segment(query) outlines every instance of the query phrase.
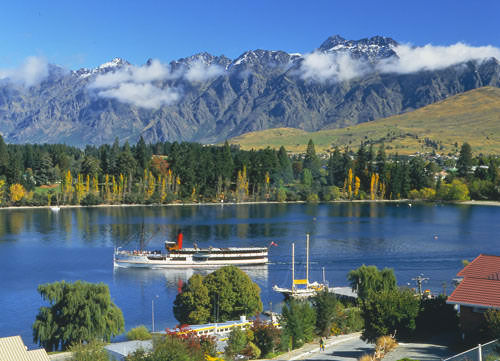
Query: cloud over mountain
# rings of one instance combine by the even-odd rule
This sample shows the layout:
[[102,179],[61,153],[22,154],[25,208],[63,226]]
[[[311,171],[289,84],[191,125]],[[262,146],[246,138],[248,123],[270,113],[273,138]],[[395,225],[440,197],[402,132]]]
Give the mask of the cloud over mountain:
[[398,55],[378,60],[376,63],[371,63],[363,58],[355,57],[346,49],[336,52],[327,52],[317,51],[304,55],[299,71],[300,77],[320,82],[340,82],[362,77],[370,73],[391,73],[406,74],[426,70],[432,71],[468,61],[482,61],[493,57],[500,60],[500,49],[490,46],[473,47],[462,43],[458,43],[448,46],[434,46],[430,44],[420,47],[413,47],[409,45],[399,45],[391,48]]
[[88,88],[97,89],[97,94],[102,97],[115,99],[122,102],[145,108],[153,109],[166,105],[170,105],[180,100],[182,92],[181,90],[163,83],[166,80],[170,80],[183,78],[191,82],[202,82],[219,75],[223,73],[223,69],[215,65],[207,65],[200,61],[197,61],[189,65],[173,72],[169,65],[162,64],[159,60],[153,60],[142,66],[128,65],[102,74],[98,74]]
[[49,67],[47,62],[45,58],[35,56],[31,56],[26,59],[22,65],[17,68],[13,69],[0,69],[0,79],[7,79],[12,82],[18,84],[22,85],[26,87],[30,87],[38,84],[46,78],[49,74]]

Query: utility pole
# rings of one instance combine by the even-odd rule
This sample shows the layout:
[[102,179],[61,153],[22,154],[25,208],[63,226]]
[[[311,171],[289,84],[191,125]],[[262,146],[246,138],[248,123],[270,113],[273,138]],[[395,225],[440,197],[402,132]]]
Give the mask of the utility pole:
[[430,279],[426,277],[423,277],[423,274],[422,274],[415,278],[412,278],[412,280],[416,281],[417,285],[418,285],[418,289],[420,297],[422,297],[423,293],[422,288],[422,284],[425,280],[426,281]]

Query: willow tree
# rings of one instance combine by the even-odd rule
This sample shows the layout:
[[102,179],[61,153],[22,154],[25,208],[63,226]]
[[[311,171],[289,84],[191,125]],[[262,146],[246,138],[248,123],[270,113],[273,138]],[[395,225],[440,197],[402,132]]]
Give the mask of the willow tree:
[[33,325],[33,340],[49,351],[56,350],[60,348],[64,350],[74,344],[96,340],[102,340],[109,341],[111,337],[124,332],[124,319],[121,311],[111,300],[108,286],[102,283],[95,284],[79,281],[72,283],[62,281],[38,286],[38,291],[43,299],[51,305],[41,307]]

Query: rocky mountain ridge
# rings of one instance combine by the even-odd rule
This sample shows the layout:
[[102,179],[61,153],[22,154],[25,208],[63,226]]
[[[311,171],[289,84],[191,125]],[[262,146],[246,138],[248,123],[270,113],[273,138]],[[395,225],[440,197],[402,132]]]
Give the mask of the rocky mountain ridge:
[[292,54],[282,51],[259,50],[247,51],[235,59],[201,53],[164,64],[151,60],[139,68],[118,57],[94,69],[83,69],[68,71],[53,65],[49,66],[49,75],[41,82],[29,88],[3,79],[0,83],[0,132],[8,143],[63,143],[78,145],[112,143],[115,138],[133,143],[142,135],[147,142],[166,141],[191,141],[214,143],[251,131],[280,127],[292,127],[311,131],[344,127],[413,110],[465,91],[488,85],[500,87],[500,65],[497,59],[473,60],[434,70],[427,69],[410,73],[384,72],[376,68],[383,61],[398,59],[397,41],[379,36],[355,41],[333,35],[310,54]]

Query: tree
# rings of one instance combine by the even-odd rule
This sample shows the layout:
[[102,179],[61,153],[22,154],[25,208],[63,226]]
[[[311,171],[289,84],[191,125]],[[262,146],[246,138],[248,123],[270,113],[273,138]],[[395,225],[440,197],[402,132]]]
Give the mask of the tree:
[[245,348],[248,342],[247,337],[245,331],[235,326],[231,331],[228,338],[227,343],[225,350],[225,354],[228,359],[232,359],[236,355],[241,353]]
[[311,171],[313,178],[317,179],[320,175],[320,165],[321,167],[320,161],[317,155],[316,155],[314,143],[313,143],[312,139],[310,139],[307,146],[306,153],[304,158],[303,167],[304,169],[308,169]]
[[13,203],[15,203],[19,201],[25,196],[26,192],[26,191],[22,185],[17,183],[13,184],[9,187],[10,198]]
[[300,347],[305,343],[312,341],[316,322],[316,315],[311,305],[305,301],[299,301],[293,299],[283,306],[282,310],[281,321],[283,336],[289,340],[289,345],[293,349]]
[[203,276],[195,273],[182,288],[182,292],[177,295],[174,303],[173,312],[176,319],[183,324],[190,324],[205,323],[209,320],[211,313],[211,307],[209,295],[207,287],[203,283]]
[[260,298],[260,287],[250,279],[248,275],[235,266],[225,266],[204,277],[197,274],[192,276],[182,288],[182,292],[178,294],[174,302],[174,315],[179,322],[189,324],[200,323],[204,323],[210,320],[215,322],[220,321],[233,320],[242,315],[251,316],[258,312],[261,312],[263,307]]
[[281,339],[281,331],[275,326],[271,323],[267,322],[262,322],[258,317],[252,325],[251,330],[253,332],[254,340],[255,345],[260,349],[262,354],[264,357],[269,354],[275,352],[280,343]]
[[457,171],[458,175],[462,177],[467,177],[468,173],[472,166],[472,155],[471,146],[467,143],[463,143],[463,144],[460,151],[459,157],[457,161]]
[[358,298],[363,301],[369,298],[374,293],[393,290],[397,288],[396,278],[392,269],[386,268],[380,270],[375,266],[369,266],[363,265],[355,270],[351,270],[347,276],[353,290],[357,290]]
[[418,314],[420,305],[420,301],[411,290],[407,289],[402,290],[396,289],[391,290],[385,290],[381,292],[375,292],[371,293],[369,298],[364,300],[361,307],[365,326],[362,335],[362,339],[369,342],[374,343],[378,337],[393,334],[400,338],[408,337],[416,329],[416,318]]
[[286,183],[290,183],[293,179],[293,172],[291,163],[286,151],[284,147],[282,146],[281,146],[278,152],[277,159],[278,157],[279,169],[279,177]]
[[324,336],[330,336],[330,331],[332,326],[336,320],[339,313],[339,307],[340,305],[335,295],[325,290],[324,292],[320,292],[312,299],[312,303],[316,313],[316,329],[319,335]]
[[440,186],[438,192],[437,190],[436,198],[448,201],[464,201],[469,199],[469,190],[466,184],[455,178],[449,185],[445,183]]
[[327,181],[328,185],[340,187],[343,185],[344,180],[345,176],[345,172],[343,158],[338,147],[336,147],[334,151],[330,156],[327,167],[328,173],[328,177]]
[[86,342],[96,339],[109,341],[111,337],[119,334],[124,331],[124,320],[121,310],[111,301],[108,286],[102,283],[95,284],[79,281],[72,283],[63,281],[38,286],[38,291],[44,300],[50,303],[49,307],[45,306],[41,307],[33,325],[33,340],[51,352],[60,348],[66,350],[71,344]]
[[485,312],[484,316],[486,324],[486,329],[488,333],[488,337],[489,336],[493,338],[498,339],[500,338],[500,310],[489,309]]

